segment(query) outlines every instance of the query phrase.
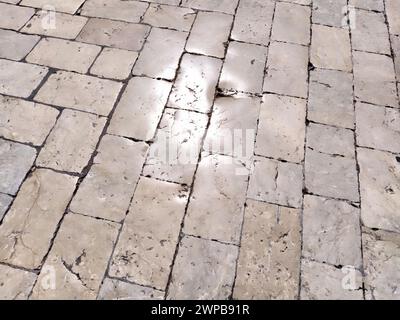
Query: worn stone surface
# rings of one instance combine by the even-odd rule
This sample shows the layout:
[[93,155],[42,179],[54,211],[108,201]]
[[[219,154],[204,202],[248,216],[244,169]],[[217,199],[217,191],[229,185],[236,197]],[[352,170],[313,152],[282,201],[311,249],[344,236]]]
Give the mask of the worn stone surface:
[[391,34],[393,34],[400,35],[400,13],[399,15],[400,9],[400,4],[398,1],[394,0],[385,0],[387,18],[389,26],[389,30]]
[[[44,141],[55,123],[59,112],[54,108],[39,104],[19,99],[2,96],[0,94],[0,112],[2,116],[0,119],[0,136],[12,140],[26,143],[30,143],[34,145],[41,145]],[[29,126],[25,125],[29,122]]]
[[287,208],[261,202],[249,200],[245,211],[242,239],[237,271],[237,275],[233,295],[234,299],[296,299],[298,292],[301,243],[300,210]]
[[400,78],[400,35],[398,36],[393,36],[395,35],[391,36],[391,42],[393,50],[394,55],[395,71],[398,82]]
[[158,80],[142,77],[134,77],[129,82],[117,106],[108,129],[109,133],[118,135],[147,141],[153,138],[159,121],[162,115],[162,112],[167,101],[169,93],[171,89],[171,84],[162,80]]
[[185,236],[180,243],[179,250],[175,262],[168,294],[167,299],[226,299],[229,297],[234,280],[234,267],[238,252],[238,247],[198,238]]
[[[64,219],[45,264],[39,276],[31,297],[33,299],[65,299],[69,300],[84,299],[95,299],[103,278],[107,265],[110,256],[118,234],[119,225],[114,223],[74,214],[68,213]],[[53,270],[55,274],[55,280],[56,284],[55,288],[50,287],[45,285],[45,278],[49,270]]]
[[106,278],[103,283],[100,291],[98,296],[98,300],[161,300],[164,296],[164,292],[150,288],[128,283],[118,280],[114,279]]
[[17,192],[21,183],[30,169],[36,157],[36,150],[33,148],[22,144],[11,142],[1,139],[0,140],[0,192],[15,195]]
[[242,169],[243,164],[231,157],[218,155],[210,155],[202,158],[197,171],[192,194],[187,211],[184,227],[184,232],[188,234],[202,237],[208,239],[215,239],[221,241],[237,244],[239,242],[240,232],[243,216],[243,209],[245,201],[245,194],[247,186],[248,175],[236,175],[236,170]]
[[80,173],[87,164],[96,146],[106,121],[103,117],[75,111],[65,110],[61,115],[56,124],[53,130],[49,136],[46,144],[39,154],[36,163],[37,165],[70,172]]
[[255,154],[270,157],[277,159],[299,163],[303,160],[304,156],[305,124],[306,110],[306,100],[269,94],[263,97],[259,119],[257,138],[255,146]]
[[357,8],[358,8],[375,11],[383,11],[384,9],[384,0],[349,0],[349,5],[351,5]]
[[201,10],[212,11],[224,12],[225,13],[232,14],[234,13],[237,6],[239,0],[182,0],[181,3],[182,6]]
[[208,120],[206,115],[183,110],[169,109],[165,109],[164,114],[160,122],[158,131],[156,135],[155,140],[150,149],[149,155],[143,170],[143,175],[150,176],[160,179],[190,185],[192,181],[198,159],[202,139],[205,132]]
[[94,160],[94,164],[86,177],[80,185],[79,189],[71,203],[70,210],[74,212],[115,221],[119,222],[124,219],[144,162],[148,148],[147,144],[140,142],[136,142],[123,138],[107,135],[102,138]]
[[28,20],[34,15],[35,11],[33,8],[29,8],[12,5],[10,4],[0,3],[0,28],[15,30],[18,30],[23,27]]
[[133,70],[133,75],[140,75],[155,78],[161,78],[170,80],[174,79],[179,60],[183,52],[187,36],[187,33],[172,30],[153,28],[147,39],[145,46],[141,52]]
[[7,210],[13,199],[12,197],[5,194],[0,194],[0,221],[2,220]]
[[0,59],[0,94],[10,95],[24,98],[28,98],[32,93],[38,86],[47,73],[48,69],[44,67],[23,63]]
[[254,161],[254,167],[251,174],[247,196],[252,199],[265,201],[291,207],[299,208],[301,205],[303,179],[302,166],[297,164],[282,162],[266,158],[256,157]]
[[357,152],[360,169],[360,189],[362,205],[361,214],[362,220],[364,225],[371,228],[378,228],[392,231],[399,232],[400,228],[400,218],[398,214],[398,210],[400,203],[400,165],[399,158],[392,154],[379,151],[366,149],[362,148],[358,148]]
[[89,76],[63,71],[59,71],[49,77],[46,83],[39,90],[34,99],[39,102],[70,108],[93,113],[100,115],[108,115],[113,107],[122,86],[120,83],[109,80],[101,79]]
[[32,288],[37,277],[37,275],[33,273],[26,271],[18,269],[13,268],[5,265],[0,265],[0,299],[5,300],[26,300]]
[[[347,21],[344,20],[344,10],[346,10],[347,0],[337,0],[333,1],[319,0],[313,0],[313,12],[312,16],[313,20],[313,23],[326,25],[339,28],[347,26]],[[366,1],[362,0],[360,1]]]
[[188,190],[180,185],[141,177],[127,217],[112,258],[109,272],[111,276],[126,279],[142,285],[150,286],[162,290],[166,288],[170,271],[170,267],[172,263],[188,196]]
[[42,8],[46,6],[50,6],[55,9],[55,11],[63,12],[72,14],[76,12],[77,10],[85,0],[71,0],[67,1],[59,0],[22,0],[21,4],[25,6],[35,7],[38,8]]
[[40,39],[38,36],[33,36],[20,34],[10,30],[6,30],[0,29],[0,58],[4,58],[18,61],[24,58],[32,49]]
[[78,178],[43,169],[40,169],[33,172],[24,183],[21,188],[9,211],[5,217],[0,227],[0,237],[1,241],[0,252],[0,261],[28,269],[34,269],[39,268],[42,264],[43,260],[49,249],[58,224],[62,217],[73,193]]

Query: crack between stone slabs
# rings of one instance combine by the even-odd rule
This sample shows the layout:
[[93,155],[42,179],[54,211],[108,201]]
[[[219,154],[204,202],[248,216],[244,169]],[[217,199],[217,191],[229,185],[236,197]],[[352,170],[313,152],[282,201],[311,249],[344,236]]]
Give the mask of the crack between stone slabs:
[[19,266],[4,262],[0,262],[0,265],[6,266],[10,268],[19,270],[31,273],[37,275],[39,274],[40,270],[36,269],[30,269],[23,267]]
[[223,241],[217,239],[204,237],[197,235],[192,234],[182,231],[183,237],[190,237],[207,241],[214,242],[218,243],[223,245],[230,246],[240,247],[240,243],[235,243],[231,242]]
[[[108,275],[105,277],[112,280],[116,280],[127,284],[139,286],[141,287],[150,289],[159,291],[164,293],[165,291],[159,288],[148,285],[141,284],[137,282],[127,279],[123,277],[117,277]],[[98,297],[97,295],[97,299],[98,301]]]

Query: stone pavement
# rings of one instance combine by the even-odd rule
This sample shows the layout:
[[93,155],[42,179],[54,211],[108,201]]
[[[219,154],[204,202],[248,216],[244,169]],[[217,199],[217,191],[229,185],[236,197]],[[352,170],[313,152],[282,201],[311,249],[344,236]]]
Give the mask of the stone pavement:
[[0,299],[400,299],[400,0],[154,0],[136,1],[106,0],[0,0]]

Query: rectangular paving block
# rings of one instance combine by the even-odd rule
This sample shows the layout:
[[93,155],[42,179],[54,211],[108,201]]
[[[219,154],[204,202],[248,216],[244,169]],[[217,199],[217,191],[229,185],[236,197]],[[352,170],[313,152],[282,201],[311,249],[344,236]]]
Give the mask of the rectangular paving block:
[[150,27],[145,25],[129,23],[118,21],[95,18],[91,18],[85,26],[77,38],[78,41],[122,49],[137,51],[141,49],[146,38],[150,30]]
[[306,100],[269,94],[270,95],[264,95],[260,113],[255,150],[255,154],[293,162],[299,163],[303,160],[304,156],[305,126],[306,110]]
[[74,212],[119,222],[124,219],[136,186],[147,152],[148,148],[147,144],[109,135],[105,135],[102,139],[92,166],[88,174],[81,184],[70,206],[70,210]]
[[30,143],[37,146],[42,145],[50,131],[53,127],[59,114],[58,110],[54,108],[32,102],[0,95],[0,112],[2,116],[0,119],[0,135],[8,139],[26,143]]
[[0,221],[2,220],[11,203],[13,199],[11,196],[4,194],[0,193]]
[[274,11],[275,3],[274,1],[254,0],[241,0],[238,7],[235,17],[234,25],[232,30],[231,37],[232,39],[249,43],[264,45],[268,45],[272,24],[272,20]]
[[150,4],[143,18],[142,22],[150,25],[154,27],[157,27],[173,29],[181,31],[190,31],[196,15],[195,11],[190,9],[173,6],[157,4]]
[[354,127],[355,119],[353,101],[353,79],[352,74],[333,70],[328,70],[316,69],[310,72],[310,80],[307,119],[313,121],[330,125],[353,129]]
[[[319,0],[313,0],[313,5],[312,18],[313,23],[325,25],[334,27],[343,28],[347,27],[348,23],[345,17],[345,13],[347,13],[347,0],[337,0],[333,1]],[[360,1],[366,1],[362,0]]]
[[36,269],[40,267],[51,245],[58,224],[64,214],[66,208],[71,198],[77,182],[77,177],[62,174],[49,170],[41,169],[37,169],[29,176],[22,186],[9,211],[5,217],[0,227],[0,261],[28,269]]
[[21,34],[10,30],[6,30],[0,29],[0,58],[4,58],[12,60],[18,61],[24,58],[32,49],[40,39],[38,36],[34,36]]
[[22,0],[20,4],[26,6],[38,8],[42,8],[47,6],[47,8],[54,8],[55,11],[59,12],[63,12],[73,14],[75,13],[85,0],[71,0],[67,1],[63,0]]
[[134,77],[129,82],[118,104],[114,113],[108,129],[109,133],[146,141],[153,138],[171,89],[171,84],[163,80],[158,80],[142,77]]
[[271,36],[273,40],[278,41],[307,45],[310,43],[310,20],[311,10],[309,7],[291,3],[277,2],[275,10]]
[[[52,248],[42,269],[32,293],[31,299],[36,300],[62,299],[69,300],[79,300],[96,299],[102,281],[107,267],[108,261],[116,241],[119,229],[119,224],[70,213],[65,216]],[[54,271],[56,287],[45,285],[49,270]]]
[[29,294],[36,280],[37,276],[35,273],[30,272],[19,269],[14,268],[4,265],[0,265],[0,280],[1,286],[0,295],[0,299],[5,300],[24,300],[28,299]]
[[145,44],[133,69],[133,75],[140,75],[155,78],[161,78],[170,80],[174,79],[181,55],[182,55],[188,34],[184,32],[157,28],[153,28]]
[[199,163],[193,188],[193,192],[188,205],[187,213],[184,225],[184,233],[208,239],[213,239],[236,244],[239,242],[247,185],[248,176],[243,174],[236,174],[236,170],[243,169],[243,164],[231,157],[219,155],[209,155],[203,157]]
[[60,38],[75,39],[88,21],[88,19],[84,17],[79,16],[75,16],[63,13],[46,11],[43,10],[36,13],[36,15],[31,18],[21,31],[26,33],[35,34]]
[[225,300],[229,298],[234,281],[235,273],[235,266],[238,253],[238,247],[224,244],[199,238],[185,236],[181,241],[173,270],[167,298],[175,300],[186,299],[192,299],[196,300],[209,299]]
[[303,256],[314,261],[318,261],[322,263],[326,263],[337,266],[351,266],[355,268],[360,269],[362,265],[361,242],[360,219],[360,209],[348,203],[348,202],[309,195],[305,195],[304,199],[303,222]]
[[376,11],[384,11],[384,0],[349,0],[349,5],[359,8],[367,10]]
[[389,30],[391,34],[400,35],[400,5],[399,1],[395,0],[385,0],[385,6],[387,18],[389,26]]
[[150,286],[162,290],[166,288],[170,272],[170,267],[173,261],[188,196],[188,190],[180,185],[142,177],[139,182],[127,217],[124,223],[111,263],[109,272],[110,276],[130,280],[137,284]]
[[21,29],[30,18],[35,14],[35,9],[31,8],[24,7],[12,5],[10,4],[0,3],[0,28],[15,30]]
[[283,162],[265,158],[257,157],[254,160],[254,167],[251,172],[249,186],[247,193],[248,197],[255,200],[259,200],[286,206],[298,208],[301,207],[302,197],[303,177],[302,166],[298,164]]
[[97,299],[100,300],[163,300],[165,293],[161,291],[147,287],[137,285],[115,279],[105,278],[101,288]]
[[203,148],[208,152],[229,155],[245,160],[253,157],[254,145],[261,102],[261,98],[256,98],[244,96],[233,96],[229,97],[218,97],[215,101],[211,118]]
[[266,69],[266,73],[264,81],[264,91],[269,92],[288,95],[305,98],[307,97],[308,87],[307,81],[308,77],[308,48],[300,45],[276,42],[272,42],[269,48],[268,59]]
[[93,62],[101,50],[101,47],[77,42],[52,38],[44,38],[39,43],[30,53],[26,59],[26,61],[32,63],[70,71],[73,71],[81,73],[86,73]]
[[24,98],[28,98],[32,93],[39,85],[48,72],[47,68],[30,64],[0,59],[0,94],[10,95]]
[[256,45],[231,41],[229,45],[226,57],[219,82],[219,88],[231,91],[238,91],[254,93],[261,93],[264,73],[264,68],[267,57],[267,49],[264,47]]
[[40,166],[47,167],[58,170],[80,173],[88,163],[92,154],[95,150],[97,144],[101,133],[106,122],[106,118],[100,117],[95,115],[69,110],[64,110],[57,122],[54,128],[49,136],[45,145],[41,150],[37,159],[36,164]]
[[82,8],[81,13],[84,16],[95,17],[132,22],[136,23],[140,21],[145,12],[148,7],[147,3],[136,1],[107,0],[86,0]]
[[230,14],[234,13],[237,6],[239,0],[182,0],[181,2],[181,6],[186,7],[188,7],[201,10],[210,11],[215,11],[222,12]]
[[[233,20],[233,16],[215,12],[199,12],[197,16],[187,42],[186,47],[186,51],[199,54],[221,58],[225,56],[226,47]],[[207,38],[207,42],[203,40]]]
[[233,299],[296,299],[298,292],[301,249],[301,229],[300,210],[282,207],[252,200],[248,200],[245,212],[240,253],[238,263],[236,280],[233,295]]
[[119,93],[122,87],[121,83],[113,81],[65,71],[58,71],[52,74],[36,95],[34,99],[39,102],[79,110],[107,116],[112,109]]
[[358,148],[357,152],[358,156],[358,161],[360,168],[360,190],[362,203],[361,214],[362,222],[366,227],[383,229],[396,232],[400,231],[400,218],[398,213],[398,209],[400,205],[400,184],[399,180],[400,170],[400,166],[399,157],[392,154],[380,151],[361,148]]
[[170,109],[166,109],[160,123],[154,142],[151,146],[143,171],[143,175],[148,176],[155,177],[162,180],[170,181],[190,185],[192,181],[196,169],[201,146],[202,139],[205,133],[208,121],[208,117],[203,114],[182,110]]
[[21,184],[36,158],[36,150],[29,146],[0,139],[0,192],[12,195],[16,194]]
[[215,89],[219,76],[220,70],[222,65],[222,61],[214,58],[196,55],[185,54],[182,59],[179,71],[170,95],[168,103],[168,107],[184,109],[197,111],[205,113],[209,112],[212,106],[215,94]]

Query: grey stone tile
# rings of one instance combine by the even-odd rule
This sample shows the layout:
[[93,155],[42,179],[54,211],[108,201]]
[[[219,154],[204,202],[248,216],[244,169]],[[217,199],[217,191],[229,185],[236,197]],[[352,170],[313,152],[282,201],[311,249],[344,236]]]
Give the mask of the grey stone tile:
[[33,36],[21,34],[13,31],[0,29],[0,58],[4,58],[13,60],[18,61],[24,58],[32,49],[40,39],[38,36]]
[[18,30],[23,27],[28,20],[35,14],[35,10],[32,8],[18,6],[2,3],[0,3],[0,28]]
[[0,295],[0,299],[5,300],[26,300],[28,297],[37,277],[35,273],[13,268],[5,265],[0,265],[0,280],[1,286]]
[[164,292],[150,288],[137,285],[115,279],[106,278],[103,283],[99,293],[98,300],[161,300],[164,296]]

